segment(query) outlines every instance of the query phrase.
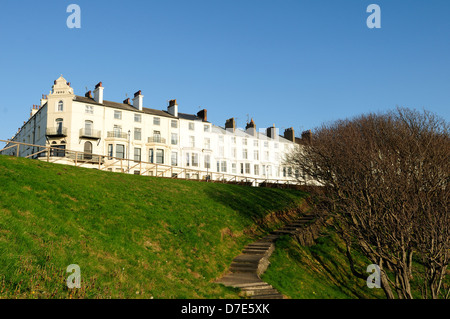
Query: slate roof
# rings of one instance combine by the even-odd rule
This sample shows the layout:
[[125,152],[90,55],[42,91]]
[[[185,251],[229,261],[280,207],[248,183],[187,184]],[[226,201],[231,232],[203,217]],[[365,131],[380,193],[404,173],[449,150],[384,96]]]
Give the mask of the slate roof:
[[120,103],[104,100],[102,104],[97,102],[93,99],[88,97],[84,97],[76,95],[75,97],[75,101],[84,103],[88,103],[96,105],[100,105],[104,106],[118,109],[131,111],[136,112],[140,112],[148,114],[167,117],[176,119],[176,117],[170,114],[166,111],[159,110],[148,108],[143,107],[143,111],[140,111],[131,105],[122,103]]

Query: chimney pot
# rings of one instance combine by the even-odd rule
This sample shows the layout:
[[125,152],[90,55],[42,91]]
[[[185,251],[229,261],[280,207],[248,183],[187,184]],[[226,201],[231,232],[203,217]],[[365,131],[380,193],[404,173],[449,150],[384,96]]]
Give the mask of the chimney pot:
[[97,89],[98,87],[102,87],[102,82],[98,82],[100,83],[96,84],[95,88]]

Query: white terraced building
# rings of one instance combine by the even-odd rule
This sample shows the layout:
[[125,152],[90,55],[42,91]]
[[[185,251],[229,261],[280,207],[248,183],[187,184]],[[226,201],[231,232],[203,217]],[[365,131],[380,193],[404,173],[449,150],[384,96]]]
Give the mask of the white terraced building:
[[[158,110],[144,107],[142,91],[135,92],[133,100],[127,99],[121,103],[104,100],[104,88],[101,82],[96,85],[92,95],[91,90],[83,96],[75,95],[69,83],[62,76],[55,81],[51,91],[47,96],[43,95],[40,104],[33,106],[30,117],[7,144],[1,154],[50,160],[56,162],[119,172],[170,177],[205,179],[214,179],[221,178],[239,180],[249,178],[256,183],[266,180],[273,180],[281,183],[294,182],[296,174],[283,163],[284,155],[295,147],[300,147],[301,139],[295,137],[293,128],[288,128],[281,137],[274,126],[259,133],[252,119],[245,130],[236,128],[234,118],[228,119],[223,128],[208,122],[206,108],[195,114],[188,114],[179,112],[176,100],[170,100],[166,110]],[[24,143],[17,148],[15,142]],[[45,151],[45,147],[52,147],[49,152]]]

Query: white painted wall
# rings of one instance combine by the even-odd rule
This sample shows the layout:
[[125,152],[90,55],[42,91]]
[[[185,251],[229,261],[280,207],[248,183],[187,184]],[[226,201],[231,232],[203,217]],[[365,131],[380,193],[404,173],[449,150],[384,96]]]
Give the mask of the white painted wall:
[[[45,105],[26,123],[14,138],[15,141],[33,143],[32,137],[28,141],[28,136],[37,135],[34,144],[45,145],[52,145],[53,141],[59,144],[65,140],[67,149],[83,152],[85,143],[89,141],[93,146],[93,154],[108,155],[108,145],[112,145],[114,151],[113,156],[117,156],[116,150],[118,145],[123,145],[125,149],[125,158],[134,159],[134,148],[141,148],[141,161],[149,161],[150,149],[160,149],[164,151],[164,164],[171,165],[171,152],[177,152],[178,167],[206,170],[205,161],[205,154],[210,156],[210,172],[217,172],[240,175],[250,177],[291,180],[290,176],[283,176],[283,161],[284,155],[298,145],[279,136],[278,131],[274,139],[265,136],[265,130],[258,132],[253,136],[240,129],[231,131],[201,120],[188,120],[181,117],[173,119],[170,115],[158,116],[137,110],[133,111],[118,109],[94,103],[84,103],[76,100],[72,90],[66,83],[65,79],[61,77],[56,81]],[[56,127],[55,120],[61,117],[68,132],[67,137],[49,138],[47,142],[45,134],[46,128]],[[85,128],[85,121],[93,121],[92,129],[101,131],[101,138],[97,140],[88,139],[80,137],[80,129]],[[120,138],[108,136],[108,132],[114,132],[114,125],[120,126],[122,133],[126,133],[126,138]],[[166,143],[148,143],[148,138],[154,136],[154,131],[158,131]],[[136,139],[134,135],[135,128],[141,128],[141,140]],[[171,142],[171,133],[177,134],[177,142],[175,146]],[[25,156],[31,154],[31,150],[23,149],[19,156]],[[63,100],[64,106],[63,112],[58,110],[58,102]],[[197,155],[198,161],[197,166],[193,166],[193,154]],[[116,119],[114,115],[115,111],[121,111],[121,119]],[[141,122],[135,122],[135,114],[140,114]],[[205,145],[206,137],[210,139],[209,148]],[[244,158],[243,149],[247,149],[247,158]],[[171,123],[175,119],[177,127],[173,128]],[[86,106],[89,106],[93,113],[87,112]],[[159,125],[155,124],[155,117],[159,118]],[[195,144],[191,146],[191,138],[194,138]],[[8,150],[4,154],[11,154],[12,150]],[[245,165],[249,165],[250,169],[248,173]],[[208,125],[208,131],[205,131],[204,125]],[[255,151],[258,151],[258,158],[255,157]],[[189,154],[189,164],[186,158]],[[255,165],[259,167],[255,172]],[[127,138],[130,130],[130,139]],[[219,170],[216,168],[219,161]],[[244,169],[242,174],[241,165]]]

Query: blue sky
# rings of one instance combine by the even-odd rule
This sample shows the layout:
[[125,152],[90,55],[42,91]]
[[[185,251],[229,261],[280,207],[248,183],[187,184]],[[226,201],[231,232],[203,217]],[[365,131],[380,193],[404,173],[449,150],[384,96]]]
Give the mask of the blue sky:
[[[145,107],[165,109],[169,99],[177,99],[181,113],[195,113],[201,108],[207,108],[210,122],[223,126],[227,118],[236,117],[239,128],[245,126],[247,118],[253,118],[258,128],[274,125],[281,129],[293,126],[298,135],[323,123],[364,113],[388,110],[400,106],[431,110],[449,121],[450,117],[450,1],[352,0],[236,0],[92,1],[33,1],[1,0],[0,7],[0,139],[10,138],[28,117],[32,104],[38,104],[42,94],[48,94],[54,81],[62,74],[72,85],[77,95],[84,95],[87,89],[92,91],[96,83],[103,81],[105,99],[120,102],[138,90],[143,90]],[[81,29],[70,29],[66,26],[67,6],[73,2],[81,7]],[[366,7],[373,2],[381,7],[381,29],[368,29]]]

